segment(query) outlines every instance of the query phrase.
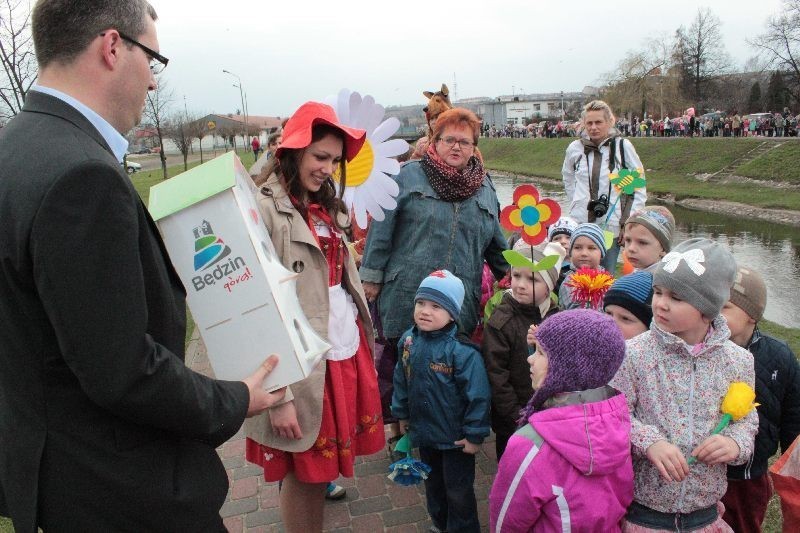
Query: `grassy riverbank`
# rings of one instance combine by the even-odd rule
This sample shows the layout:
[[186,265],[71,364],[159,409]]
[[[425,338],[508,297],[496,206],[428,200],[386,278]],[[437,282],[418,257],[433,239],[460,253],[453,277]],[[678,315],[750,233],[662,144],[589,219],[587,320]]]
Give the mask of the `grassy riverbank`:
[[[645,167],[648,180],[648,191],[658,194],[672,194],[678,199],[692,197],[733,201],[760,207],[800,210],[800,141],[792,138],[775,147],[775,141],[748,138],[740,139],[671,139],[638,138],[631,139]],[[573,139],[481,139],[479,144],[488,168],[499,171],[560,180],[565,149]],[[695,177],[715,173],[723,169],[733,175],[763,182],[716,181],[714,177],[704,182]],[[769,181],[780,182],[797,188],[778,188],[770,186]]]

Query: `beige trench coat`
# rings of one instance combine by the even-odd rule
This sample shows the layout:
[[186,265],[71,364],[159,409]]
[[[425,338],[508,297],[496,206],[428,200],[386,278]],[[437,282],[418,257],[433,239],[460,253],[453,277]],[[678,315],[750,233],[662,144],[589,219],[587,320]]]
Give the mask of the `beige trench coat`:
[[[324,338],[328,338],[329,295],[328,290],[328,267],[325,257],[307,223],[292,204],[287,193],[274,173],[256,195],[259,211],[269,232],[278,257],[286,268],[299,274],[297,281],[297,293],[300,304],[310,323],[317,333]],[[283,438],[273,433],[267,412],[246,420],[244,425],[247,436],[270,447],[291,452],[301,452],[310,449],[318,436],[321,423],[326,364],[323,360],[309,377],[291,386],[288,390],[284,401],[294,400],[299,424],[303,437],[299,440]],[[369,342],[370,352],[374,354],[374,337],[372,324],[357,268],[352,256],[348,253],[342,283],[355,302]]]

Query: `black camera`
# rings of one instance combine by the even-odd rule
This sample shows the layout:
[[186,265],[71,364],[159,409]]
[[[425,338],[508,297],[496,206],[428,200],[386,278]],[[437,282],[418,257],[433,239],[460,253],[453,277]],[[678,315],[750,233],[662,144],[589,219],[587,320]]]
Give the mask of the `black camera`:
[[596,218],[602,217],[607,213],[609,206],[609,199],[606,194],[602,194],[595,200],[589,201],[587,206],[587,210],[591,211]]

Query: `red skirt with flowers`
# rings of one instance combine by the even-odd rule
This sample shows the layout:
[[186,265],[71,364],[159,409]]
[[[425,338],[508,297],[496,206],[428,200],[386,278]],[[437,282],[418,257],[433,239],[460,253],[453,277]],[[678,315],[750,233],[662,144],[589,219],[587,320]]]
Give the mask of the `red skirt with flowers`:
[[249,438],[246,444],[246,460],[263,467],[265,481],[279,481],[292,471],[299,481],[307,483],[320,483],[332,481],[340,476],[353,477],[355,456],[372,454],[384,448],[384,435],[380,400],[374,364],[362,323],[358,320],[360,343],[354,356],[340,361],[327,361],[322,408],[322,419],[318,437],[310,449],[303,452],[288,452],[263,445]]

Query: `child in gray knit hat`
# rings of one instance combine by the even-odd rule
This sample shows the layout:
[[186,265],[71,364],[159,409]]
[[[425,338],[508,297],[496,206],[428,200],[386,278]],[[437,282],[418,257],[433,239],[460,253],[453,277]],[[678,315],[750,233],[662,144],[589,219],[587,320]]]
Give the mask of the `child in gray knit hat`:
[[[722,244],[706,239],[690,239],[674,247],[652,270],[654,294],[652,300],[653,324],[649,330],[627,341],[627,356],[611,384],[626,395],[632,421],[631,441],[633,449],[635,485],[634,502],[628,510],[623,528],[637,531],[658,530],[693,530],[708,527],[707,531],[729,531],[721,516],[719,502],[725,493],[727,464],[745,464],[753,451],[753,439],[757,431],[758,415],[752,411],[717,434],[710,435],[720,419],[720,403],[732,382],[742,382],[754,387],[753,359],[749,353],[729,340],[730,332],[720,311],[729,297],[736,270],[734,258]],[[690,456],[697,462],[689,466]]]
[[658,262],[666,253],[670,252],[672,238],[675,228],[675,223],[673,215],[665,206],[649,206],[633,213],[625,223],[623,240],[625,256],[633,267],[637,270],[647,269]]

